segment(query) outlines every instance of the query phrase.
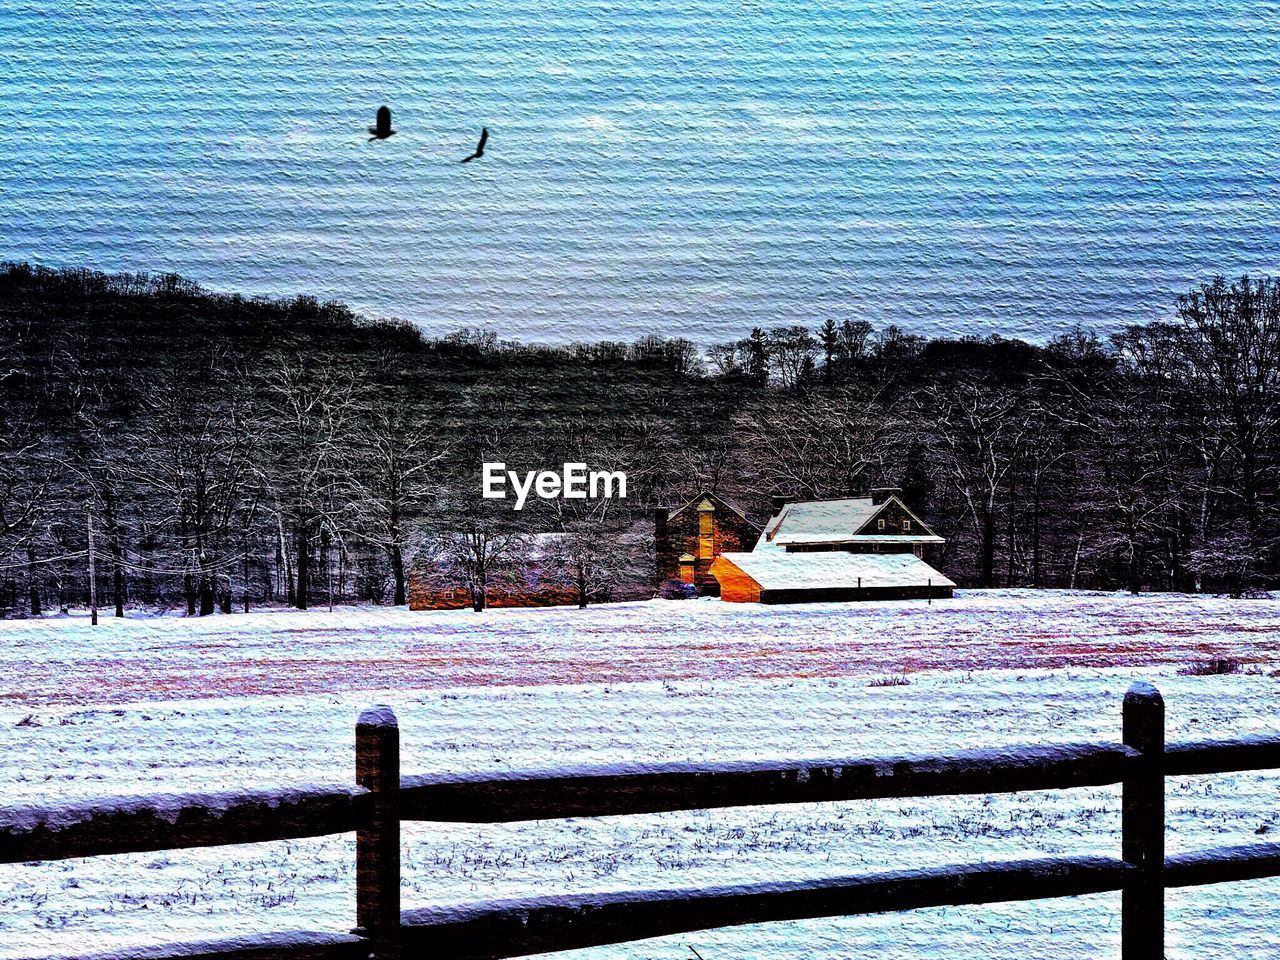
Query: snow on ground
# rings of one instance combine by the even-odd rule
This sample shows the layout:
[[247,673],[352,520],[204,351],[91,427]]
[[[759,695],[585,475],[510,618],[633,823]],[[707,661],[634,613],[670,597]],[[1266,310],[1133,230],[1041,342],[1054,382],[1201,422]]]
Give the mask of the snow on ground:
[[[831,757],[1119,738],[1121,697],[1133,678],[1153,679],[1167,698],[1171,741],[1280,730],[1280,603],[1177,597],[1007,593],[963,594],[947,603],[765,608],[708,603],[631,604],[588,611],[495,611],[485,616],[372,611],[106,622],[92,636],[79,619],[0,624],[0,751],[6,771],[0,805],[56,805],[95,796],[165,790],[215,790],[351,779],[355,714],[373,701],[392,704],[401,720],[404,771],[493,770],[641,760]],[[403,901],[410,907],[564,891],[686,886],[1056,854],[1119,852],[1119,788],[1088,788],[1069,792],[752,808],[496,826],[405,824]],[[0,958],[291,929],[346,930],[353,921],[354,837],[344,837],[0,867]],[[575,960],[690,958],[690,944],[707,960],[948,957],[1079,958],[1118,955],[1119,896],[1105,896],[733,928],[574,953]],[[1169,893],[1171,957],[1271,957],[1280,954],[1275,903],[1280,881],[1261,881]],[[1280,829],[1280,779],[1266,772],[1169,781],[1169,852],[1273,838]],[[1251,661],[1247,674],[1179,677],[1177,667],[1224,651]],[[872,686],[872,679],[910,669],[907,686]],[[217,697],[191,699],[205,685]]]
[[85,616],[0,623],[0,699],[39,705],[385,689],[436,689],[455,686],[613,683],[649,679],[727,680],[803,676],[873,675],[902,670],[962,670],[1173,663],[1224,651],[1246,661],[1269,659],[1280,649],[1280,602],[1180,596],[1017,590],[961,593],[953,600],[775,606],[698,601],[650,601],[588,608],[411,613],[403,608],[295,612],[269,611],[206,618],[158,617],[105,618],[93,629]]

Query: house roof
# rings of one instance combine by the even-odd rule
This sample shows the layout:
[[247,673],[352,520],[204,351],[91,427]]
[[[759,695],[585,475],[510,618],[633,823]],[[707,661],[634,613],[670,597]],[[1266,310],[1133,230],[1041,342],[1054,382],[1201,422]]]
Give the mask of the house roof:
[[[933,586],[954,587],[954,582],[913,554],[854,554],[840,551],[793,553],[772,550],[722,553],[715,562],[727,561],[751,578],[764,590],[826,589],[845,587],[925,587],[931,582]],[[714,562],[710,571],[715,575],[716,567]]]
[[713,506],[722,507],[735,514],[753,528],[758,529],[758,525],[749,520],[743,511],[733,504],[713,493],[704,490],[681,507],[670,514],[669,521],[675,519],[690,508],[701,509],[703,504],[708,502]]
[[[883,503],[875,504],[870,497],[849,498],[788,503],[767,523],[755,550],[780,550],[788,545],[862,543],[939,544],[946,541],[937,536],[896,496],[890,496]],[[862,533],[875,517],[891,503],[905,511],[919,529],[919,533],[884,536]]]

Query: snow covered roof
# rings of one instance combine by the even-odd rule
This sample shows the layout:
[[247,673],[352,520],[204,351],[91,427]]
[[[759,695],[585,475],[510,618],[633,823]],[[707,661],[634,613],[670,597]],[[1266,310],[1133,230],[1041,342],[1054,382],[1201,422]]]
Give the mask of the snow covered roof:
[[[935,535],[894,495],[878,505],[870,497],[795,502],[784,505],[779,513],[770,519],[756,545],[756,550],[780,550],[789,545],[837,543],[881,543],[940,544],[946,541]],[[908,514],[919,527],[921,533],[884,536],[858,534],[881,510],[891,503],[896,504]]]
[[912,553],[880,554],[857,554],[840,551],[788,553],[780,550],[722,553],[718,559],[730,562],[766,590],[820,589],[846,587],[925,587],[931,582],[933,586],[954,587],[955,583]]

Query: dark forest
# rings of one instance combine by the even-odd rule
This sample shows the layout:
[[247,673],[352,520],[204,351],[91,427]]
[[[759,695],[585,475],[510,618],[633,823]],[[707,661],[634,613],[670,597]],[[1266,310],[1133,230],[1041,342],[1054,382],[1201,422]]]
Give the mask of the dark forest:
[[[46,614],[87,603],[91,530],[97,600],[107,614],[133,607],[227,613],[266,604],[403,603],[407,565],[427,545],[451,544],[470,576],[497,576],[529,533],[558,532],[565,578],[594,600],[645,553],[655,506],[679,506],[703,489],[717,492],[763,522],[771,493],[810,498],[864,495],[872,485],[899,485],[907,502],[948,542],[937,565],[963,585],[1259,593],[1280,580],[1280,282],[1214,279],[1170,299],[1170,320],[1116,330],[1106,338],[1081,331],[1041,345],[1001,338],[930,339],[841,316],[821,326],[759,329],[705,350],[679,337],[545,347],[503,341],[475,329],[432,338],[406,322],[365,320],[341,305],[303,297],[267,301],[212,293],[176,276],[120,276],[10,264],[0,271],[0,614]],[[628,473],[628,498],[614,501],[536,501],[517,514],[507,502],[480,499],[480,463],[490,459],[524,471],[575,461]]]

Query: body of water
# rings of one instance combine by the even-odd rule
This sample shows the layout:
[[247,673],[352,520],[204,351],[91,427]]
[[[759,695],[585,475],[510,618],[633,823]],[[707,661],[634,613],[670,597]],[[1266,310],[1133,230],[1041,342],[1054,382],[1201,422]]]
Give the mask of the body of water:
[[[856,318],[926,334],[997,333],[1042,339],[1078,324],[1103,331],[1169,315],[1176,293],[1215,273],[1276,272],[1280,219],[1280,3],[1105,0],[1094,2],[778,2],[497,0],[490,2],[8,2],[0,7],[0,258],[118,270],[177,271],[215,289],[274,295],[302,292],[340,299],[369,314],[404,317],[435,331],[485,325],[505,337],[549,341],[678,333],[705,342],[744,335],[752,326]],[[381,103],[393,107],[396,136],[370,144],[364,131]],[[461,166],[484,124],[492,131],[485,158]]]

